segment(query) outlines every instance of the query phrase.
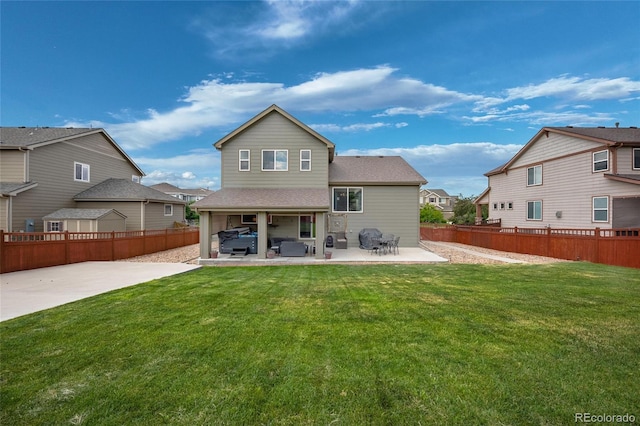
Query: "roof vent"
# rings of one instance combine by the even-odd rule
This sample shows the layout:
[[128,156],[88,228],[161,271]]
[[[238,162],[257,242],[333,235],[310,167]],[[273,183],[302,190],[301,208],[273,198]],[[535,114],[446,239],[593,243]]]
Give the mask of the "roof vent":
[[606,127],[604,126],[598,126],[598,128],[603,129]]
[[631,126],[628,128],[632,129],[636,129],[639,127],[635,126]]
[[565,127],[569,128],[573,128],[573,126],[569,125]]
[[377,157],[379,158],[383,158],[385,157],[381,155],[379,156]]

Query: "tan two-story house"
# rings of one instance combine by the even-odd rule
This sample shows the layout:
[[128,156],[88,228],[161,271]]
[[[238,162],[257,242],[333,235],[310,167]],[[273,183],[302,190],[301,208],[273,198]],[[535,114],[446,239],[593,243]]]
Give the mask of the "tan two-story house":
[[[184,210],[185,202],[139,184],[144,173],[103,128],[0,127],[0,228],[6,232],[54,232],[86,230],[138,230],[166,228],[184,220]],[[105,211],[115,210],[118,220],[106,220]]]
[[346,237],[348,247],[359,247],[359,232],[365,228],[374,228],[399,236],[401,246],[417,248],[419,241],[419,189],[427,181],[401,157],[337,156],[333,143],[277,106],[272,105],[214,144],[221,153],[221,189],[192,205],[200,215],[200,257],[205,259],[210,257],[211,235],[219,231],[236,227],[250,227],[257,235],[257,257],[266,257],[269,241],[279,237],[304,242],[315,249],[315,257],[321,258],[328,237]]
[[604,228],[640,228],[640,131],[637,127],[625,128],[615,128],[544,127],[514,157],[505,164],[485,174],[488,178],[488,187],[475,201],[478,208],[483,204],[488,204],[489,219],[501,219],[501,227]]

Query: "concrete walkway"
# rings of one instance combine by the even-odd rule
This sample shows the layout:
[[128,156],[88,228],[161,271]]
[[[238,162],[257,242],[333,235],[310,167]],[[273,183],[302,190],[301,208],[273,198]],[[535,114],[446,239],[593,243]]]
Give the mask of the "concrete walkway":
[[57,306],[110,291],[181,273],[200,268],[200,266],[181,263],[152,263],[116,262],[84,262],[73,264],[8,273],[0,275],[0,321],[3,321]]

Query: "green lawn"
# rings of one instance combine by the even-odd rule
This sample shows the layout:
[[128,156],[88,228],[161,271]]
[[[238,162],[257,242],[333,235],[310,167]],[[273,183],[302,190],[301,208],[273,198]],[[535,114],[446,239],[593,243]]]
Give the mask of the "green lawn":
[[574,424],[574,413],[631,414],[640,420],[640,274],[638,270],[583,263],[561,263],[549,265],[386,265],[348,266],[342,265],[208,268],[117,291],[1,323],[0,424],[295,424],[488,424]]

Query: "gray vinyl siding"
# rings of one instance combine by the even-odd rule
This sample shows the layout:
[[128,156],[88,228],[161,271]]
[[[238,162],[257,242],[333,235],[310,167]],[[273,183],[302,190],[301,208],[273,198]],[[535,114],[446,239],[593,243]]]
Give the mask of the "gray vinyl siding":
[[111,208],[126,216],[126,231],[136,231],[142,229],[142,212],[144,208],[144,202],[140,201],[122,202],[104,202],[84,201],[77,203],[76,207],[81,208],[96,209]]
[[618,149],[616,153],[617,157],[617,174],[640,174],[640,171],[633,169],[633,147],[624,147]]
[[9,202],[9,198],[0,198],[0,229],[6,231],[10,230],[9,229],[7,221],[8,216]]
[[16,150],[0,150],[0,181],[5,182],[26,182],[27,180],[25,166],[26,153]]
[[174,227],[174,222],[184,222],[184,216],[185,206],[180,204],[173,204],[173,216],[164,216],[164,209],[165,203],[150,203],[145,205],[145,229],[150,230],[165,229]]
[[363,213],[347,213],[347,235],[349,247],[359,247],[359,232],[364,228],[376,228],[385,233],[390,233],[400,237],[400,247],[417,247],[419,243],[419,192],[420,186],[363,186]]
[[[527,167],[512,168],[508,172],[492,176],[488,179],[491,190],[489,194],[489,218],[494,219],[501,218],[503,227],[541,227],[550,226],[554,228],[612,228],[612,199],[618,197],[640,197],[640,186],[611,180],[604,177],[605,172],[592,172],[592,152],[583,152],[578,154],[542,162],[542,185],[527,187],[526,182]],[[592,200],[594,196],[609,196],[609,223],[592,222]],[[537,201],[542,200],[542,221],[527,221],[527,201]],[[513,210],[494,210],[493,204],[497,203],[499,208],[502,202],[513,202]],[[520,159],[522,164],[533,164],[526,154]],[[555,217],[558,211],[561,217]]]
[[[115,151],[108,148],[113,146],[101,134],[94,134],[86,137],[75,139],[73,143],[62,142],[39,147],[29,153],[29,165],[30,181],[39,183],[37,187],[19,194],[13,201],[13,231],[25,230],[25,219],[30,218],[35,219],[35,232],[43,232],[43,226],[42,217],[61,208],[71,208],[76,207],[73,196],[111,177],[131,179],[132,175],[140,173],[127,161],[120,155],[118,159],[113,155]],[[90,182],[85,182],[74,181],[74,162],[90,165]]]
[[[256,188],[300,187],[307,188],[327,187],[328,178],[328,152],[327,145],[279,114],[273,112],[222,146],[221,157],[222,187],[229,188],[249,187]],[[288,150],[288,171],[262,171],[262,153],[264,149]],[[300,171],[300,149],[311,149],[311,171]],[[239,152],[242,148],[250,150],[250,171],[239,171]]]

